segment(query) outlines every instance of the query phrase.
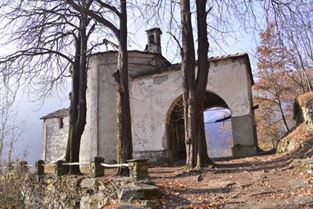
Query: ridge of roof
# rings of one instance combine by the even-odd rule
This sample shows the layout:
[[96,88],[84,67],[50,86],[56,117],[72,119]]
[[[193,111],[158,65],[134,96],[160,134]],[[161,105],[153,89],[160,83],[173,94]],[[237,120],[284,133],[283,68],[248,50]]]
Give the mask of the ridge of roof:
[[[230,59],[237,59],[243,58],[247,59],[247,66],[249,75],[253,86],[254,82],[251,67],[249,59],[249,55],[247,53],[243,52],[244,53],[237,53],[219,56],[214,56],[208,57],[208,62],[213,62],[225,60]],[[164,68],[159,68],[153,71],[148,71],[130,76],[133,78],[138,78],[146,76],[158,74],[171,71],[179,70],[181,63],[176,63]]]
[[[145,51],[135,50],[129,50],[128,53],[132,53],[147,54],[155,55],[156,56],[163,60],[167,65],[171,65],[171,64],[163,55],[156,53],[149,52]],[[109,51],[97,52],[90,55],[91,57],[94,56],[108,54],[113,54],[119,52],[115,50],[107,50]]]
[[63,109],[59,109],[46,115],[41,117],[40,119],[44,119],[42,120],[53,118],[61,118],[65,117],[69,115],[69,108],[61,108]]

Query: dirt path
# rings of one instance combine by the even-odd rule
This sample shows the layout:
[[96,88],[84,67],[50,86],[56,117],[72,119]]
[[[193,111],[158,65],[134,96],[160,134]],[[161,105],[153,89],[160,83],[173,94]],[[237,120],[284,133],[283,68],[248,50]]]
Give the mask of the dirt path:
[[219,168],[208,168],[201,171],[194,171],[186,173],[184,167],[161,167],[149,169],[150,175],[165,194],[162,200],[162,208],[212,208],[233,209],[237,208],[244,209],[288,209],[313,208],[313,174],[298,163],[290,160],[286,157],[278,155],[262,156],[237,160],[219,162]]

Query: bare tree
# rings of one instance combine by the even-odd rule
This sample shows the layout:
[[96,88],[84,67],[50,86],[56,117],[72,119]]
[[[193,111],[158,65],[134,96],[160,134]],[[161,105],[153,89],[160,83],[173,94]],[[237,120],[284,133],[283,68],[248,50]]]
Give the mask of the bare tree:
[[[87,76],[87,67],[88,63],[87,59],[88,53],[88,39],[90,34],[88,31],[88,26],[91,20],[85,13],[81,12],[79,15],[79,23],[77,35],[73,37],[75,37],[75,54],[74,61],[72,69],[72,91],[70,95],[71,104],[70,105],[70,117],[69,134],[66,153],[66,162],[79,162],[79,157],[81,137],[84,131],[85,126],[86,122],[86,104]],[[70,166],[69,174],[80,174],[79,166]],[[80,6],[85,9],[87,9],[91,6],[92,0],[82,1],[81,2]],[[94,29],[90,29],[91,32]]]
[[[260,107],[256,112],[257,123],[258,127],[258,137],[261,143],[269,140],[275,149],[281,136],[282,136],[289,132],[294,124],[292,120],[294,102],[297,96],[304,93],[308,90],[308,86],[304,80],[302,70],[298,69],[298,64],[293,60],[298,57],[297,52],[287,47],[281,42],[281,38],[275,24],[272,23],[267,26],[266,30],[260,33],[261,44],[257,49],[257,56],[258,60],[257,65],[257,74],[258,78],[254,87],[255,93],[254,98]],[[312,75],[308,74],[309,81],[312,79]],[[308,68],[306,71],[311,72]]]
[[[128,72],[128,63],[127,40],[127,17],[126,0],[120,0],[120,23],[119,34],[118,41],[119,39],[118,60],[118,66],[117,71],[113,74],[117,87],[118,96],[117,99],[117,128],[117,159],[119,163],[123,163],[132,158],[132,151],[133,153],[132,144],[131,119],[130,107],[129,100],[129,95]],[[128,175],[128,170],[122,167],[119,171],[119,175]]]
[[8,92],[9,93],[6,88],[2,86],[2,88],[0,91],[0,103],[1,101],[0,108],[0,166],[3,166],[4,155],[5,145],[11,128],[9,122],[10,124],[9,118],[10,120],[10,110],[12,106],[10,101]]
[[268,22],[274,21],[277,30],[282,44],[294,50],[293,55],[293,60],[296,65],[298,65],[298,70],[301,71],[306,85],[306,91],[312,91],[312,85],[307,71],[313,67],[313,33],[311,29],[312,25],[312,11],[313,13],[312,6],[313,2],[309,0],[285,1],[281,0],[268,0],[261,3],[264,9],[267,16]]
[[[18,48],[16,51],[0,59],[0,67],[3,78],[33,86],[37,91],[35,92],[43,97],[52,92],[68,75],[68,70],[71,65],[72,88],[71,95],[69,136],[66,155],[67,162],[78,162],[81,137],[86,123],[86,100],[88,55],[97,45],[90,42],[90,38],[97,29],[97,23],[90,18],[85,13],[74,10],[66,3],[62,1],[55,1],[43,0],[39,1],[30,0],[21,2],[17,1],[13,2],[11,0],[8,8],[6,2],[3,3],[3,7],[9,10],[3,14],[2,19],[7,23],[4,29],[13,28],[9,41],[17,44]],[[80,1],[80,7],[88,10],[93,0]],[[80,174],[79,166],[70,166],[69,173],[74,174]]]
[[[198,62],[195,61],[195,51],[193,35],[193,30],[191,17],[190,2],[189,0],[183,0],[180,2],[181,8],[182,36],[182,63],[183,85],[184,114],[185,126],[185,139],[187,156],[186,160],[186,164],[191,167],[198,166],[203,166],[210,162],[208,157],[204,130],[203,113],[203,101],[206,90],[206,86],[208,77],[209,66],[208,59],[208,48],[209,46],[207,34],[207,24],[206,19],[207,15],[206,6],[206,0],[196,1],[197,22],[198,34]],[[197,71],[196,68],[196,63],[197,65]]]
[[[116,84],[117,96],[117,159],[118,163],[123,163],[132,158],[132,145],[131,122],[128,85],[128,63],[127,40],[127,0],[120,0],[118,5],[106,1],[98,0],[93,1],[92,9],[88,9],[80,7],[78,1],[70,0],[64,0],[76,10],[85,14],[92,18],[104,27],[113,33],[118,42],[118,51],[117,70],[114,72],[113,77]],[[119,169],[118,174],[121,175],[128,175],[128,169],[123,167]],[[112,16],[118,18],[118,22],[119,26],[116,26],[110,18]],[[110,16],[105,16],[109,14]]]
[[17,161],[17,156],[14,156],[15,146],[17,141],[21,139],[20,137],[24,130],[24,122],[17,119],[18,113],[15,106],[14,101],[15,92],[10,89],[5,85],[1,85],[0,92],[0,167],[8,167],[12,163],[13,159]]

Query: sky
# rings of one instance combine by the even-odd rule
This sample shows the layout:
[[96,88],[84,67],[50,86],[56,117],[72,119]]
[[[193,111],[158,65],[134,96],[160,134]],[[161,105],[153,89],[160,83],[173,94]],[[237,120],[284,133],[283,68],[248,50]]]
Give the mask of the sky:
[[[16,148],[15,157],[22,158],[25,150],[27,150],[26,160],[32,163],[40,158],[41,135],[42,131],[42,123],[40,117],[61,108],[68,107],[69,103],[68,98],[68,90],[48,96],[44,101],[33,101],[25,94],[20,93],[17,100],[16,107],[18,114],[18,118],[23,124],[23,133],[17,143]],[[258,38],[253,34],[246,32],[238,25],[232,34],[229,34],[223,42],[218,46],[212,41],[210,47],[210,56],[222,55],[247,52],[250,56],[250,60],[254,69],[255,64],[255,50],[258,43]],[[145,30],[155,27],[160,27],[152,23],[148,24],[129,24],[129,35],[131,40],[129,43],[129,49],[144,50],[147,40]],[[161,38],[162,42],[162,52],[164,57],[168,58],[168,60],[174,63],[179,61],[179,58],[175,54],[176,47],[172,47],[169,43],[170,36],[167,32],[166,27],[161,25],[161,30],[164,32]],[[213,126],[207,127],[206,128],[209,134],[218,135],[218,134],[211,131],[217,129],[218,123]],[[209,117],[220,117],[222,113],[216,113],[212,116],[212,112],[205,114],[206,121]],[[219,135],[222,138],[229,138],[229,133],[224,136]],[[3,48],[0,51],[6,51],[9,49]]]
[[22,134],[19,138],[16,144],[16,148],[15,155],[18,159],[23,159],[26,157],[27,162],[33,163],[40,159],[40,154],[42,131],[42,120],[39,119],[45,115],[58,109],[64,108],[69,106],[69,102],[66,97],[66,96],[62,94],[49,96],[45,101],[31,101],[27,95],[21,96],[17,101],[16,105],[18,110],[17,117],[23,125],[22,126]]

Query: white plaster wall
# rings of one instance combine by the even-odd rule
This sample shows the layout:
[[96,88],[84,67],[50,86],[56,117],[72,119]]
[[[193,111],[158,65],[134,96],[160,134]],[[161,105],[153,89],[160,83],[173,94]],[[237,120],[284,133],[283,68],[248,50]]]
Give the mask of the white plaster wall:
[[88,74],[87,79],[87,88],[86,97],[87,103],[86,124],[85,129],[82,138],[81,144],[80,157],[81,161],[92,161],[97,154],[97,119],[98,103],[97,98],[98,86],[97,79],[98,77],[97,70],[91,70],[93,69],[97,69],[97,59],[90,59],[89,62]]
[[46,148],[47,142],[46,144],[47,138],[46,125],[44,121],[42,124],[42,135],[41,139],[42,137],[41,146],[41,157],[40,159],[45,161],[46,159]]
[[[155,75],[154,76],[137,78],[131,82],[130,91],[132,120],[133,142],[133,148],[135,152],[140,151],[153,151],[164,150],[167,148],[165,122],[166,124],[166,116],[174,100],[178,98],[182,93],[182,83],[181,72],[178,70]],[[210,63],[209,81],[206,89],[218,95],[225,100],[231,111],[233,116],[239,116],[248,114],[250,111],[250,102],[249,93],[252,86],[247,85],[248,75],[245,62],[238,59],[234,62],[230,59]]]
[[250,80],[248,76],[248,73],[244,59],[237,59],[235,62],[230,59],[225,60],[217,61],[210,63],[210,68],[207,87],[207,90],[212,92],[216,94],[222,98],[227,104],[232,113],[232,117],[241,116],[245,115],[250,113],[251,109],[251,87]]
[[[110,64],[110,60],[102,60],[100,65],[98,65],[98,71],[99,75],[98,80],[99,83],[98,96],[98,142],[99,149],[98,155],[103,157],[107,160],[114,160],[116,157],[116,153],[115,149],[116,145],[116,96],[114,82],[112,78],[112,75],[116,67],[115,63],[114,65]],[[107,61],[109,63],[104,63]]]
[[[96,156],[101,156],[107,161],[111,161],[116,159],[116,153],[115,149],[116,145],[116,94],[115,85],[111,75],[115,72],[117,67],[117,53],[110,52],[108,53],[93,55],[90,60],[90,69],[88,73],[87,105],[87,119],[86,132],[83,137],[87,138],[85,144],[87,147],[89,142],[90,159],[92,159]],[[159,65],[164,65],[164,61],[152,54],[129,52],[129,72],[132,74],[154,69]]]
[[64,126],[60,130],[59,125],[59,120],[60,119],[56,118],[45,119],[44,124],[46,132],[46,136],[45,151],[45,161],[48,162],[54,161],[65,157],[67,140],[68,138],[68,123],[69,125],[68,117],[64,118],[63,117],[63,122]]
[[132,82],[130,90],[131,99],[130,99],[132,118],[133,144],[133,149],[135,152],[142,151],[153,151],[164,150],[166,147],[166,135],[165,129],[166,115],[172,103],[178,96],[182,94],[182,90],[181,85],[182,81],[180,72],[168,72],[150,77],[146,77],[142,79],[137,79]]

